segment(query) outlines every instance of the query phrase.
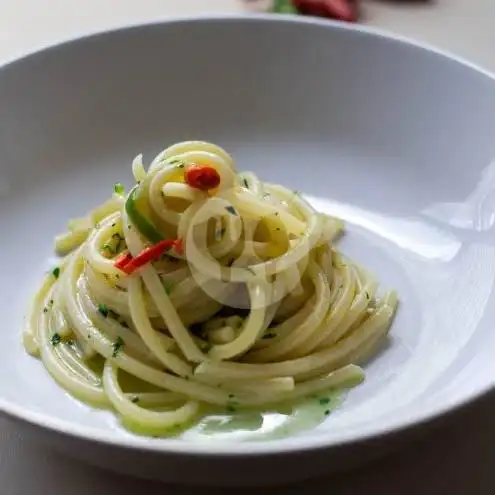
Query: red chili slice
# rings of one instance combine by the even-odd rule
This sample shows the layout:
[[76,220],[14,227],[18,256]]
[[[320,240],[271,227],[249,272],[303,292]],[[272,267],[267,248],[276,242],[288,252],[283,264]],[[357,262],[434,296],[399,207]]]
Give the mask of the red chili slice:
[[216,169],[210,166],[198,165],[192,165],[185,171],[184,178],[189,186],[203,191],[207,191],[211,189],[214,189],[219,186],[221,179],[219,174]]
[[165,252],[175,247],[178,254],[183,254],[183,243],[182,239],[177,239],[175,240],[165,240],[161,241],[156,244],[145,249],[137,256],[133,258],[129,253],[121,255],[114,263],[115,266],[126,274],[132,274],[135,270],[160,257]]
[[123,270],[127,273],[132,273],[137,269],[158,258],[166,251],[172,248],[175,244],[176,240],[165,240],[145,249],[137,256],[131,260],[128,264],[123,267]]
[[176,240],[174,244],[174,248],[177,254],[182,255],[184,254],[184,242],[182,238],[180,238]]
[[132,255],[128,252],[126,252],[122,254],[115,260],[114,265],[117,268],[121,270],[132,260]]

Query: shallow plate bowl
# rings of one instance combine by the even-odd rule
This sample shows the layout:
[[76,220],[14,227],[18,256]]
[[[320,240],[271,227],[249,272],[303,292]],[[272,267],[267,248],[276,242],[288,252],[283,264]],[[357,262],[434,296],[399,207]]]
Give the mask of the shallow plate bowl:
[[[169,481],[222,483],[288,481],[349,466],[399,439],[488,391],[495,381],[495,304],[492,288],[495,276],[495,81],[489,74],[444,54],[369,30],[313,20],[264,16],[190,19],[130,28],[76,40],[29,56],[0,69],[0,222],[2,235],[0,270],[2,274],[0,352],[0,409],[61,449],[102,466]],[[120,429],[110,412],[92,410],[68,397],[47,375],[40,363],[24,354],[20,338],[23,314],[43,272],[52,264],[52,239],[68,222],[109,196],[114,181],[130,182],[130,160],[141,151],[148,162],[160,148],[184,139],[206,139],[224,146],[237,158],[238,168],[256,171],[262,178],[302,190],[318,209],[344,218],[348,231],[340,247],[372,270],[384,285],[398,289],[401,304],[387,348],[366,367],[367,381],[350,393],[343,407],[317,428],[289,438],[265,442],[217,442],[139,438]]]

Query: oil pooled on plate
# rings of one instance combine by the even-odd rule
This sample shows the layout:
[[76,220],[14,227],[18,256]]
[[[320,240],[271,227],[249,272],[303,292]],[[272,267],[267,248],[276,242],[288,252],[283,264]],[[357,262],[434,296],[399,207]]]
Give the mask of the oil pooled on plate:
[[340,406],[343,397],[341,392],[332,391],[324,394],[311,396],[294,404],[288,404],[268,410],[255,410],[214,412],[204,415],[198,422],[179,435],[182,439],[195,442],[202,441],[263,441],[279,439],[294,435],[300,432],[312,429],[322,423],[334,410]]

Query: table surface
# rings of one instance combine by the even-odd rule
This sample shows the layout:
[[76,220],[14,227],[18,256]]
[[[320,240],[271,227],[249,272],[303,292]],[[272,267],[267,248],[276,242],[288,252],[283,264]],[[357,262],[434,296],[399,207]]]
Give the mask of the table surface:
[[[272,495],[289,495],[303,493],[362,494],[442,495],[495,494],[495,475],[493,467],[495,460],[495,393],[462,414],[446,426],[400,452],[353,472],[279,489],[265,489]],[[86,0],[77,2],[62,0],[0,0],[0,63],[47,45],[85,33],[125,25],[163,19],[175,15],[215,12],[228,13],[245,11],[247,6],[240,0]],[[216,489],[185,488],[132,479],[102,471],[62,457],[43,446],[31,443],[19,426],[0,420],[0,474],[2,495],[85,495],[89,493],[112,495],[133,495],[141,492],[150,495],[168,493],[176,495],[188,494],[219,495],[233,492]],[[495,28],[495,0],[363,0],[363,22],[433,44],[495,71]],[[251,494],[253,489],[235,489],[236,495]],[[259,0],[259,7],[266,0]],[[266,492],[262,488],[255,493]]]

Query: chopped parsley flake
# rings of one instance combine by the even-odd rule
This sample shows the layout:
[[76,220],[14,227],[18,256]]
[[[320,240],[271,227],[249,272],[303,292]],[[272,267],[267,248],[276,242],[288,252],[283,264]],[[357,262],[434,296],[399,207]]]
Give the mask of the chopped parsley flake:
[[268,332],[270,333],[267,333],[261,338],[266,339],[271,339],[276,338],[277,334],[272,332]]
[[131,402],[135,404],[139,402],[139,397],[135,396],[134,396],[131,398]]
[[366,294],[366,297],[369,301],[370,297],[370,296],[368,292],[364,293]]
[[114,254],[115,252],[114,247],[107,243],[106,242],[103,246],[103,250],[105,250],[109,252],[110,254]]
[[235,407],[231,405],[227,405],[226,409],[228,413],[229,412],[232,413],[236,411],[236,408]]
[[274,230],[279,231],[282,229],[279,227],[278,227]]
[[256,274],[253,268],[249,267],[244,268],[250,273],[254,275]]
[[125,344],[124,340],[119,336],[116,340],[113,345],[113,351],[112,356],[113,358],[117,357],[118,354]]
[[56,278],[58,278],[60,274],[60,269],[59,267],[55,267],[52,271],[53,276]]
[[162,285],[167,295],[170,295],[172,289],[172,285],[168,283],[167,282],[162,280]]
[[121,183],[117,183],[115,184],[114,185],[114,192],[119,195],[123,195],[125,193],[125,189],[124,187]]
[[56,334],[53,334],[50,340],[52,345],[54,346],[58,345],[61,341],[62,340],[60,335],[58,333],[54,333]]
[[185,166],[185,162],[182,160],[178,159],[174,159],[170,161],[169,160],[169,164],[178,166],[176,167],[178,168],[184,168]]
[[222,229],[217,229],[215,233],[215,240],[219,240],[222,239],[226,231],[226,228],[224,227],[220,228]]
[[325,410],[324,415],[327,416],[330,414],[330,410],[326,409],[328,410]]
[[43,313],[47,313],[51,307],[52,307],[54,303],[53,299],[50,299],[47,305],[44,307],[43,312]]
[[117,320],[118,320],[118,319],[120,315],[114,311],[112,310],[108,310],[108,315],[113,318]]
[[108,317],[109,311],[106,305],[104,304],[99,304],[98,306],[98,310],[106,319],[107,315]]
[[232,206],[230,205],[224,208],[231,214],[236,216],[238,215],[236,209]]
[[228,398],[231,399],[235,398],[235,395],[231,393],[231,394],[228,395]]
[[115,227],[116,225],[116,223],[112,223],[111,226],[111,227]]
[[249,189],[249,184],[246,178],[243,178],[242,180],[243,186],[247,189]]
[[326,397],[324,397],[319,399],[319,403],[322,405],[326,405],[330,403],[330,399]]

